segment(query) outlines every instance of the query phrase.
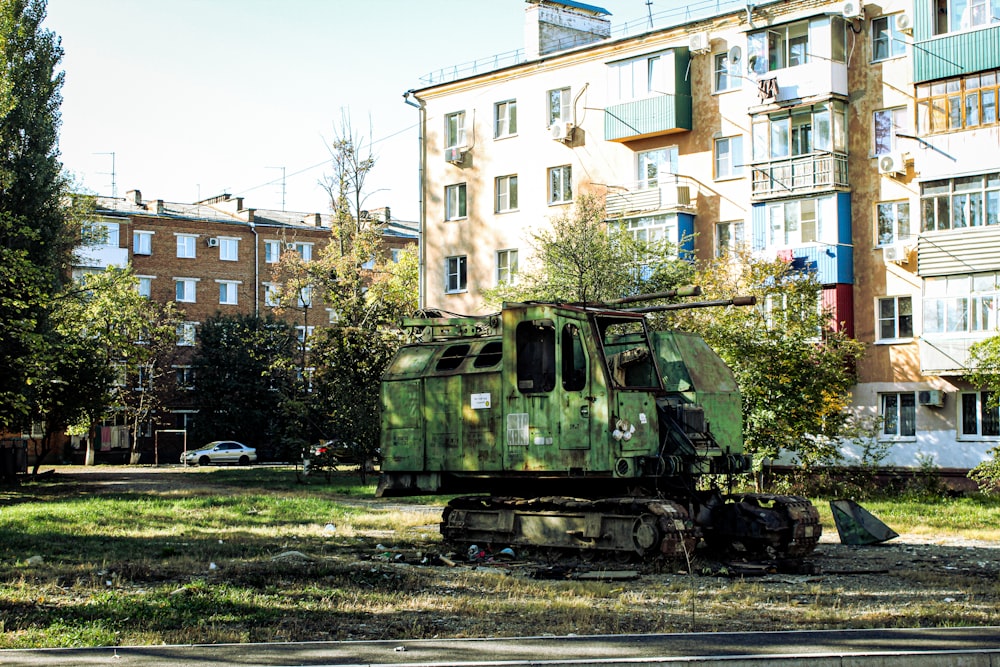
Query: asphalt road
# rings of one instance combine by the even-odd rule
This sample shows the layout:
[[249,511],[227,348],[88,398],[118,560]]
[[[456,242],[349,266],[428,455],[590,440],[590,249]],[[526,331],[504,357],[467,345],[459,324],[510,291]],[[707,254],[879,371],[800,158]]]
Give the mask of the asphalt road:
[[813,665],[897,665],[911,667],[950,665],[1000,665],[1000,627],[970,628],[815,631],[759,633],[711,633],[486,639],[219,645],[163,646],[74,649],[0,650],[0,665],[11,667],[122,665],[145,667],[184,667],[197,665],[288,666],[294,665],[381,666],[437,666],[569,664],[610,666],[656,662],[740,665],[804,664]]

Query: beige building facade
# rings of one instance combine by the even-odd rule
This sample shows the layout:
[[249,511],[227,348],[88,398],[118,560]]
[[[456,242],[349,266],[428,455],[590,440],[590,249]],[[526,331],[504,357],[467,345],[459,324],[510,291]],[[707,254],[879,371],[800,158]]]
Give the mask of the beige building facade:
[[[634,234],[669,240],[703,260],[741,244],[763,257],[778,257],[817,274],[836,325],[868,345],[853,397],[857,413],[879,419],[879,440],[890,448],[885,464],[963,470],[980,463],[1000,440],[1000,419],[982,391],[963,382],[970,343],[996,333],[996,301],[1000,294],[1000,128],[997,113],[1000,30],[988,17],[1000,14],[1000,2],[951,0],[723,2],[697,4],[651,17],[652,24],[617,29],[603,8],[571,1],[528,0],[525,4],[525,51],[509,61],[497,58],[433,75],[405,96],[421,118],[421,306],[459,313],[483,313],[482,291],[510,279],[532,261],[532,233],[569,211],[576,196],[590,192],[604,198],[608,220],[621,218]],[[849,461],[860,449],[847,445]]]

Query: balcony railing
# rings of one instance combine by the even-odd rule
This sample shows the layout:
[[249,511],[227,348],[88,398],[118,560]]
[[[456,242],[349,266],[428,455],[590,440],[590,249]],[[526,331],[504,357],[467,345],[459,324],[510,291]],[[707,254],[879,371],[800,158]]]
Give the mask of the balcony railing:
[[697,193],[697,182],[682,176],[666,175],[652,184],[646,181],[624,185],[611,186],[606,197],[606,216],[610,218],[619,216],[642,213],[675,211],[692,212],[696,209]]
[[779,197],[840,188],[845,189],[849,187],[846,155],[824,152],[752,164],[753,179],[752,186],[752,196],[756,199]]

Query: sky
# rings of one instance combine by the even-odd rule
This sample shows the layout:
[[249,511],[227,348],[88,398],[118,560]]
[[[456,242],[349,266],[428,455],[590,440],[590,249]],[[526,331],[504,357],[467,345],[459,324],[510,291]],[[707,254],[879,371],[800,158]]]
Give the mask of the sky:
[[[79,190],[107,196],[138,189],[144,198],[189,203],[224,193],[244,197],[245,207],[327,213],[330,203],[320,183],[329,173],[329,145],[348,122],[353,134],[372,150],[377,162],[368,180],[366,208],[391,207],[394,219],[418,220],[417,109],[403,103],[404,92],[427,85],[420,79],[429,73],[523,48],[525,0],[49,0],[45,27],[60,36],[65,53],[61,65],[64,72],[60,158]],[[647,0],[600,0],[591,3],[611,11],[612,27],[647,16]],[[656,0],[654,12],[678,1]]]

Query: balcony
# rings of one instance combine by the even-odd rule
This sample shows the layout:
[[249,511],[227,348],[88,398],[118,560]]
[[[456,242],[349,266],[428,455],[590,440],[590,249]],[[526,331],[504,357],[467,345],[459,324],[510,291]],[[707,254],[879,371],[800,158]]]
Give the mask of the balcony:
[[611,218],[622,216],[655,212],[678,212],[695,213],[697,197],[697,182],[682,176],[668,175],[657,184],[651,186],[646,182],[612,186],[606,197],[606,217]]
[[679,94],[677,95],[664,95],[610,106],[605,109],[604,132],[604,140],[620,142],[692,130],[692,99],[690,95]]
[[847,158],[845,154],[821,152],[752,164],[752,198],[757,201],[775,198],[809,194],[817,192],[849,188]]
[[123,267],[127,265],[129,260],[128,249],[105,245],[86,245],[77,247],[74,253],[73,265],[80,268],[103,269],[113,266]]

